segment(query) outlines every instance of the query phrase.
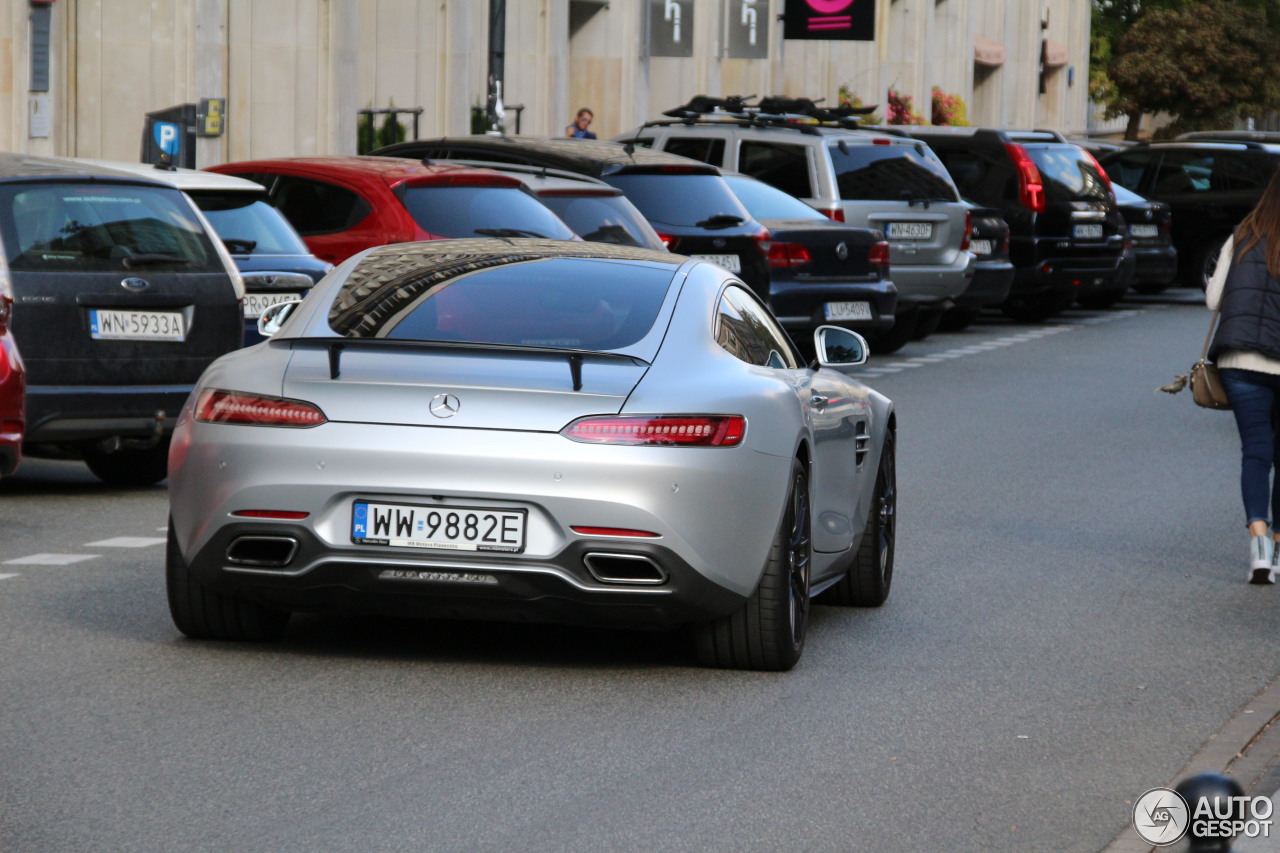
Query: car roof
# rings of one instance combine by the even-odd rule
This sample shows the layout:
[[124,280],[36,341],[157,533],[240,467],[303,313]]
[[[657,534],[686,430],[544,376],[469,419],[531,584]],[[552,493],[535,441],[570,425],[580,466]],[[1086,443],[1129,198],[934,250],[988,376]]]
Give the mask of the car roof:
[[1038,129],[1013,129],[972,126],[887,126],[878,128],[886,133],[906,136],[925,140],[947,138],[983,140],[988,141],[1034,143],[1061,143],[1072,144],[1057,131]]
[[488,169],[515,177],[524,183],[531,191],[538,192],[553,190],[561,194],[575,190],[594,195],[623,195],[622,191],[599,179],[579,173],[542,166],[522,164],[512,164],[480,160],[447,158],[431,160],[436,164],[451,164]]
[[182,191],[199,190],[214,190],[265,193],[265,188],[255,182],[235,176],[200,170],[173,167],[169,168],[148,163],[138,163],[87,158],[66,158],[73,162],[117,170],[173,185]]
[[482,159],[485,151],[497,156],[520,157],[538,160],[541,164],[593,175],[607,174],[633,166],[644,167],[683,166],[708,174],[719,174],[715,167],[700,161],[661,151],[609,141],[580,139],[478,135],[417,140],[379,149],[394,157],[401,151],[439,146],[476,151],[476,159]]
[[447,163],[426,164],[417,159],[379,156],[312,156],[286,157],[234,162],[211,167],[220,170],[234,168],[237,172],[268,171],[291,171],[309,175],[342,174],[379,179],[391,186],[416,178],[439,176],[491,176],[496,184],[515,185],[513,179],[490,170]]
[[159,185],[163,183],[120,170],[66,158],[44,157],[13,153],[0,153],[0,181],[24,181],[41,178],[51,180],[107,180],[120,182]]

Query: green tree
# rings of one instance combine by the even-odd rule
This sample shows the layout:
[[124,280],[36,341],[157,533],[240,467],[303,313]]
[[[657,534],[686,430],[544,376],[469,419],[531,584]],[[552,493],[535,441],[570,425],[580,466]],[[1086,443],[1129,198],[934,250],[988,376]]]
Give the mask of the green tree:
[[1274,68],[1269,46],[1280,33],[1280,0],[1093,0],[1089,86],[1091,99],[1106,106],[1106,117],[1129,116],[1127,138],[1135,138],[1143,112],[1167,111],[1176,115],[1179,122],[1172,132],[1230,122],[1230,117],[1275,108]]

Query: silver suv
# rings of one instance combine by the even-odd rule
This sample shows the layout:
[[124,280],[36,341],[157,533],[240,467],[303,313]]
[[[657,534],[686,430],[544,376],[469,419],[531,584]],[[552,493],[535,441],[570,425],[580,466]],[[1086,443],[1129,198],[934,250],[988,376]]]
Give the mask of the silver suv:
[[836,220],[882,231],[890,244],[891,276],[898,288],[898,322],[882,336],[882,345],[925,336],[933,331],[946,308],[967,288],[974,272],[974,257],[969,251],[969,215],[946,168],[928,146],[918,141],[860,129],[841,112],[814,109],[810,101],[766,99],[757,107],[742,107],[739,100],[722,101],[699,97],[688,106],[667,112],[673,119],[651,122],[614,139],[670,152],[749,174],[802,200]]

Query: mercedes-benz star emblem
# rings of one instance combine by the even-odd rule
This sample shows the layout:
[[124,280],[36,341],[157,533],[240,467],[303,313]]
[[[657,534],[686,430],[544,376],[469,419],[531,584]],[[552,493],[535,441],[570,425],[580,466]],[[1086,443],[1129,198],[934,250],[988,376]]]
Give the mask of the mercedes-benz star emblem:
[[449,418],[456,414],[460,408],[460,402],[456,396],[449,394],[438,394],[431,401],[429,408],[430,413],[438,418],[445,419]]
[[137,292],[148,289],[150,285],[148,281],[144,279],[136,277],[125,278],[121,282],[121,286],[127,290]]
[[844,242],[840,242],[836,247],[835,251],[837,258],[841,261],[848,259],[848,247]]

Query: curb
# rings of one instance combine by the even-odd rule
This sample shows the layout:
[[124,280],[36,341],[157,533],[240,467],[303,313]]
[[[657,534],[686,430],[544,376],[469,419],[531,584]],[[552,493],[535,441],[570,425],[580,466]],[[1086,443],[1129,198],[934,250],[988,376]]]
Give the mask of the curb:
[[[1172,788],[1186,777],[1207,772],[1222,773],[1235,777],[1247,794],[1271,795],[1280,789],[1280,676],[1277,676],[1233,716],[1219,731],[1212,735],[1201,748],[1164,787]],[[1162,850],[1172,853],[1183,846],[1158,848],[1143,840],[1130,825],[1099,853],[1151,853]]]

